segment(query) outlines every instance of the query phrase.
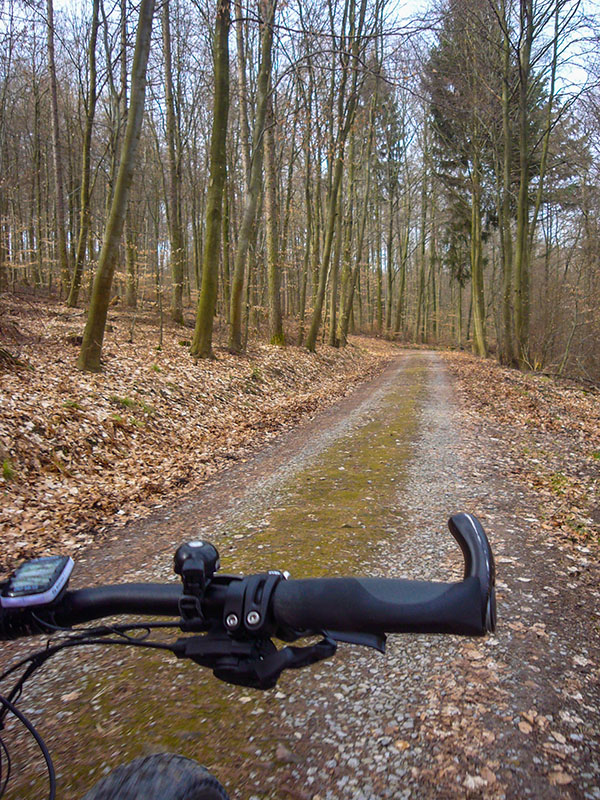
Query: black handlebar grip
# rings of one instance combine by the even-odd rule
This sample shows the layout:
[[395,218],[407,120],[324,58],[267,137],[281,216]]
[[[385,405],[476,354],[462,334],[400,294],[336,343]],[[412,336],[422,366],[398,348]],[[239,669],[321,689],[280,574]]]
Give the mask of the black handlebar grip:
[[451,517],[448,523],[449,529],[461,548],[465,563],[464,577],[477,577],[481,588],[480,603],[483,620],[487,631],[494,631],[496,626],[495,568],[494,557],[487,537],[479,521],[472,514],[461,513]]
[[473,515],[461,513],[453,516],[449,521],[449,529],[461,548],[465,562],[464,581],[451,584],[377,578],[366,579],[356,578],[318,579],[282,582],[277,588],[274,600],[274,615],[283,624],[299,630],[329,629],[346,632],[387,633],[451,633],[467,635],[482,635],[495,629],[496,617],[495,594],[495,567],[492,551],[482,526]]
[[347,632],[382,633],[450,633],[468,635],[485,635],[486,629],[481,613],[480,582],[476,577],[470,577],[461,582],[452,584],[379,578],[326,578],[282,581],[277,587],[273,600],[274,617],[280,624],[304,631],[333,630]]

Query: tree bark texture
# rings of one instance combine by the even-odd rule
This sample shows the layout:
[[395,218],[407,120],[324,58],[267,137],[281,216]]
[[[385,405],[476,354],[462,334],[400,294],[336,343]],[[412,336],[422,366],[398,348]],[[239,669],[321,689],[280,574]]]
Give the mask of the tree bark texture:
[[141,0],[138,27],[132,69],[130,106],[115,189],[107,222],[92,291],[91,301],[77,366],[84,371],[98,372],[101,368],[101,355],[111,288],[118,256],[134,169],[144,110],[147,65],[150,45],[155,0]]
[[52,133],[55,189],[56,229],[56,238],[61,275],[61,283],[64,296],[70,290],[70,272],[66,240],[66,225],[62,157],[60,143],[60,131],[58,111],[58,93],[56,69],[54,38],[54,17],[53,0],[47,0],[47,30],[48,64],[49,73],[52,116]]
[[275,158],[275,138],[274,134],[275,122],[273,110],[272,93],[268,95],[266,121],[264,140],[265,198],[267,259],[268,277],[269,315],[269,339],[271,344],[283,346],[285,342],[282,319],[280,288],[280,257],[278,235],[277,180]]
[[232,353],[239,353],[243,351],[242,328],[242,301],[245,269],[250,240],[256,217],[256,213],[261,186],[263,155],[263,141],[272,59],[273,25],[277,0],[263,0],[261,7],[262,13],[261,60],[257,82],[256,116],[253,132],[253,147],[250,179],[235,255],[231,294],[230,327],[228,347]]
[[71,307],[77,307],[90,226],[90,199],[91,149],[93,128],[97,98],[96,46],[99,23],[99,0],[93,0],[92,11],[92,19],[88,49],[89,79],[89,90],[83,143],[80,200],[80,226],[73,275],[67,305]]
[[217,298],[223,198],[227,169],[226,139],[229,109],[229,50],[230,4],[229,0],[218,0],[214,46],[215,58],[214,74],[215,86],[213,120],[210,149],[210,175],[206,208],[206,229],[204,245],[201,288],[196,317],[195,329],[191,349],[192,355],[203,358],[213,357],[212,341],[213,333],[213,324]]
[[170,0],[163,0],[162,26],[165,87],[166,125],[166,136],[168,163],[168,214],[171,256],[172,290],[171,317],[174,322],[183,324],[183,291],[185,256],[184,240],[181,213],[181,177],[176,144],[177,136],[177,122],[174,99],[170,18]]

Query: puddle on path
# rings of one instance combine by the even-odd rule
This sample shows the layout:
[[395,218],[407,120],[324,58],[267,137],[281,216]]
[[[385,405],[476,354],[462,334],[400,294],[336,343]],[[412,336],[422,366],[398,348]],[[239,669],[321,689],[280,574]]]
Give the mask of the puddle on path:
[[[428,375],[426,358],[411,353],[377,402],[366,410],[355,424],[299,469],[257,497],[257,508],[236,517],[215,540],[221,552],[223,571],[256,572],[271,568],[287,568],[294,577],[353,574],[385,574],[385,543],[402,529],[402,493],[413,446],[418,433],[419,409],[427,393]],[[59,797],[69,800],[80,797],[107,768],[147,752],[175,751],[204,763],[225,785],[232,797],[277,797],[277,791],[259,792],[259,786],[277,786],[275,766],[272,761],[278,740],[278,711],[285,695],[301,688],[302,675],[285,674],[278,688],[265,693],[225,686],[197,666],[143,652],[123,655],[120,651],[113,660],[102,658],[102,675],[90,669],[76,704],[70,702],[58,736],[56,721],[51,724],[52,734],[46,737],[59,774]],[[7,797],[28,800],[43,796],[43,783],[36,779],[28,792],[22,785]],[[85,659],[63,661],[73,676]],[[96,650],[84,657],[92,665],[98,655]],[[74,690],[72,682],[65,691]]]

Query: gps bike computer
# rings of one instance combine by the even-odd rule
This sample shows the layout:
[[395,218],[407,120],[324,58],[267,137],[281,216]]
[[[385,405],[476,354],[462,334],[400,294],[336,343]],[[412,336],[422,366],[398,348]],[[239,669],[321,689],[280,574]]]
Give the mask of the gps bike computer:
[[34,559],[26,562],[20,566],[5,585],[0,596],[0,605],[5,608],[15,608],[46,605],[52,603],[66,586],[72,571],[74,563],[71,557],[65,556],[49,556]]

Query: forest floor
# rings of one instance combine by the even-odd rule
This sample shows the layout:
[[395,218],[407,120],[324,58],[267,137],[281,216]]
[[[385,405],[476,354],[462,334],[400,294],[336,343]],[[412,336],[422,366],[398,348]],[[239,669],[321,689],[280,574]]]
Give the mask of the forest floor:
[[538,499],[542,531],[583,544],[590,542],[600,545],[600,389],[585,387],[572,381],[553,378],[542,374],[525,373],[502,367],[493,361],[478,359],[458,353],[445,353],[443,358],[456,379],[465,415],[475,423],[480,420],[497,427],[502,442],[506,450],[506,466],[510,475],[523,481]]
[[[20,360],[21,366],[0,363],[0,542],[0,572],[48,547],[77,551],[101,537],[110,524],[124,525],[161,503],[197,489],[212,475],[352,391],[357,384],[378,373],[400,348],[378,339],[354,338],[350,347],[342,350],[321,346],[316,356],[299,347],[278,348],[252,343],[243,357],[233,357],[221,346],[214,361],[192,361],[188,353],[190,329],[167,325],[160,344],[156,318],[125,310],[110,309],[104,354],[105,368],[100,375],[83,374],[74,367],[85,319],[82,311],[64,306],[4,295],[0,299],[0,345]],[[544,530],[579,539],[598,538],[600,527],[600,393],[569,382],[518,372],[458,352],[444,356],[459,385],[468,415],[509,427],[510,471],[521,478],[542,499]]]
[[21,363],[0,363],[0,529],[0,572],[48,547],[76,552],[101,537],[109,525],[122,525],[149,512],[151,508],[196,489],[214,473],[249,454],[280,433],[336,401],[383,368],[398,347],[373,339],[351,339],[351,346],[342,350],[322,345],[315,356],[298,347],[279,348],[251,342],[244,356],[231,356],[224,347],[216,347],[217,360],[193,360],[189,354],[191,329],[166,323],[160,347],[157,318],[116,308],[110,309],[104,351],[104,370],[98,375],[80,373],[75,365],[85,321],[83,311],[56,304],[3,295],[0,299],[0,345]]

